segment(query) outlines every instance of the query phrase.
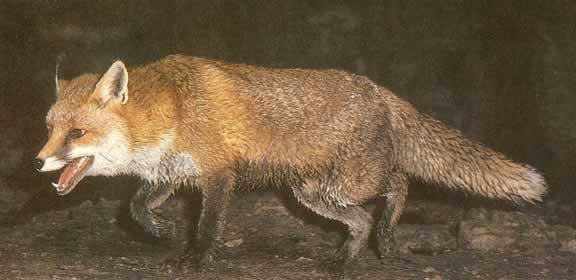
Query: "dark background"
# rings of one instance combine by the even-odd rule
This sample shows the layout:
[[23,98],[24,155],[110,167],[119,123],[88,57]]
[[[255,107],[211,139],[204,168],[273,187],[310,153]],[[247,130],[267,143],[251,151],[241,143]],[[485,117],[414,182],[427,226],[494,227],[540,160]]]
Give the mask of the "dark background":
[[[45,200],[53,200],[56,195],[50,192],[49,179],[34,172],[31,161],[46,139],[44,116],[54,98],[54,68],[57,56],[65,54],[60,76],[71,78],[85,72],[103,71],[117,58],[130,65],[147,63],[174,52],[229,61],[277,67],[338,68],[365,75],[413,103],[422,111],[429,113],[516,160],[531,164],[543,172],[550,185],[550,199],[571,203],[576,197],[572,174],[576,165],[576,46],[576,4],[572,1],[464,1],[460,0],[316,1],[223,1],[134,1],[101,0],[97,1],[27,1],[1,0],[0,5],[0,200],[3,211],[21,204],[31,196],[40,192]],[[121,188],[125,180],[88,179],[80,193],[105,188],[114,195],[122,196],[132,192],[132,188]]]

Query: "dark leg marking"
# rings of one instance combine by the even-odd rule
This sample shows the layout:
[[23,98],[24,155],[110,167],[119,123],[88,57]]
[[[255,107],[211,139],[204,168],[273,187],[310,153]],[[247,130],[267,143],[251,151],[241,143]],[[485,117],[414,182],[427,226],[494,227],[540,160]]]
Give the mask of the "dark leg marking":
[[130,210],[132,218],[140,224],[145,231],[160,239],[173,239],[175,236],[175,225],[173,221],[169,221],[162,218],[151,210],[158,207],[172,194],[176,187],[173,185],[163,185],[149,184],[147,183],[138,190],[130,202]]
[[408,185],[405,176],[401,175],[396,175],[390,179],[392,191],[387,194],[386,205],[383,213],[377,225],[377,240],[379,253],[381,258],[391,255],[397,254],[397,244],[394,230],[404,208]]
[[197,227],[197,232],[194,244],[182,255],[175,258],[171,258],[165,263],[164,267],[175,267],[182,270],[186,270],[190,267],[194,267],[198,269],[217,269],[216,265],[217,249],[221,248],[221,237],[224,229],[225,221],[225,213],[231,197],[233,188],[233,179],[229,176],[214,176],[198,182],[202,190],[202,211],[200,215]]

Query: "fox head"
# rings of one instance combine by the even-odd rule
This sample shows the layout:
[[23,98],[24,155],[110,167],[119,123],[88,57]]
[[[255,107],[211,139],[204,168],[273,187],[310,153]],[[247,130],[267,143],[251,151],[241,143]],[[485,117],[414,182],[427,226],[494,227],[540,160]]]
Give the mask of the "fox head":
[[48,140],[36,157],[40,172],[54,171],[64,168],[57,183],[53,183],[58,195],[66,195],[73,189],[84,176],[104,175],[109,176],[120,173],[129,160],[129,135],[126,128],[126,124],[120,114],[128,100],[128,72],[122,61],[115,61],[101,78],[91,74],[86,74],[69,81],[58,80],[56,73],[56,84],[57,100],[50,109],[47,115],[46,120],[48,131]]

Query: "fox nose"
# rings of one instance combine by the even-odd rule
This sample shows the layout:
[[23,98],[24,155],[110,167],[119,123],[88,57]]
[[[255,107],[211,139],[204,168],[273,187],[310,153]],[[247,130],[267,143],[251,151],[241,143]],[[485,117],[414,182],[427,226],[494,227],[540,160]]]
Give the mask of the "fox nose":
[[44,165],[44,161],[42,159],[36,158],[35,158],[33,162],[34,167],[37,171],[41,171],[40,170],[43,166]]

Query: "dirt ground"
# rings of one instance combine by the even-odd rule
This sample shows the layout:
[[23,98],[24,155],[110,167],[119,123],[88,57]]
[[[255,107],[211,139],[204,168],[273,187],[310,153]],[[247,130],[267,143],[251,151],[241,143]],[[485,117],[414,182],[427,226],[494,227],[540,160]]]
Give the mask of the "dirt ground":
[[[24,224],[0,226],[0,273],[3,279],[333,279],[333,275],[319,268],[318,264],[331,253],[341,240],[340,227],[324,222],[316,222],[303,210],[288,210],[276,195],[259,193],[244,195],[235,201],[229,212],[228,224],[224,240],[227,248],[222,254],[218,271],[188,272],[158,270],[158,264],[184,249],[187,229],[183,226],[179,230],[179,239],[171,244],[149,239],[127,216],[126,201],[110,201],[102,199],[94,202],[88,201],[67,208],[40,213]],[[402,259],[395,259],[382,263],[369,247],[360,256],[357,263],[346,272],[345,279],[559,279],[576,279],[576,255],[551,249],[490,253],[460,249],[430,255],[416,254],[405,254]],[[188,206],[179,199],[171,199],[159,213],[185,224]]]

